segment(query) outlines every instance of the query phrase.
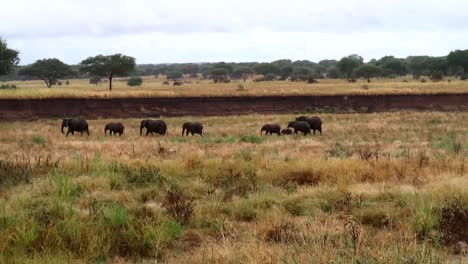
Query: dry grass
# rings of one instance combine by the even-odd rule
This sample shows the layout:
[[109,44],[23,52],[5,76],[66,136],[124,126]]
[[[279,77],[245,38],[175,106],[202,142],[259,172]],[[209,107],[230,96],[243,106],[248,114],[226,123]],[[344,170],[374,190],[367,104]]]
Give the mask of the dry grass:
[[[415,94],[454,93],[468,93],[468,82],[454,79],[450,81],[432,82],[422,83],[409,77],[394,79],[377,79],[369,84],[362,80],[356,83],[348,83],[343,80],[329,79],[323,79],[317,84],[309,84],[302,82],[277,81],[271,82],[254,82],[250,79],[245,83],[238,81],[226,84],[215,84],[208,80],[199,80],[193,79],[188,83],[181,86],[163,85],[164,78],[145,77],[142,87],[128,87],[125,78],[114,80],[113,92],[109,91],[106,82],[96,86],[89,84],[88,80],[70,80],[70,85],[56,86],[50,89],[45,87],[43,81],[23,81],[9,82],[18,86],[17,90],[0,90],[0,98],[41,98],[74,97],[97,98],[136,97],[165,97],[188,96],[234,96],[251,95],[255,96],[274,95],[296,95],[363,94]],[[244,91],[238,91],[239,84],[244,84]]]
[[[400,113],[323,115],[324,136],[259,136],[260,125],[270,122],[284,124],[295,117],[291,115],[266,116],[262,115],[198,118],[206,128],[206,137],[179,137],[182,123],[196,118],[168,118],[169,137],[139,137],[138,120],[122,120],[127,127],[122,137],[104,136],[103,126],[110,120],[89,120],[91,136],[65,136],[60,133],[60,120],[0,123],[0,178],[0,184],[0,262],[19,263],[107,262],[112,263],[153,262],[182,263],[302,263],[306,262],[335,263],[443,263],[468,261],[463,255],[458,255],[454,244],[440,245],[447,228],[439,226],[454,219],[440,220],[456,197],[459,207],[468,208],[468,174],[467,170],[468,136],[468,113]],[[18,172],[28,172],[20,177]],[[371,156],[362,153],[372,152]]]

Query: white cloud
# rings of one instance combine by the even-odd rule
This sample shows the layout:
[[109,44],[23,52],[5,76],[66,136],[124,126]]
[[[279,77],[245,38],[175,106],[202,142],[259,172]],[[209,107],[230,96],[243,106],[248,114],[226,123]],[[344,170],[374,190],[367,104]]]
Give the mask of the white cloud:
[[158,1],[104,0],[98,1],[84,0],[16,0],[1,4],[9,12],[2,12],[2,21],[9,21],[0,23],[0,35],[7,38],[11,46],[20,49],[23,64],[45,57],[58,57],[69,63],[77,63],[85,57],[101,53],[106,54],[120,52],[136,57],[139,63],[203,61],[267,61],[280,58],[309,59],[337,58],[352,53],[358,53],[368,59],[389,54],[404,56],[415,54],[443,55],[453,49],[466,48],[468,43],[468,21],[466,14],[468,2],[460,0],[434,1],[372,0],[336,0],[318,1],[296,0],[283,1],[271,0],[244,0],[232,1],[202,0],[195,1],[185,0]]

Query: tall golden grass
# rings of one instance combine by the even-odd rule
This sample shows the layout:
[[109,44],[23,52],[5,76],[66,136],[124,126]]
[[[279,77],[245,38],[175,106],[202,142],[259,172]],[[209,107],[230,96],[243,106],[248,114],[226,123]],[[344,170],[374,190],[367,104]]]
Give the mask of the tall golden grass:
[[[0,123],[0,262],[17,263],[61,263],[65,262],[150,263],[279,263],[358,263],[447,263],[468,261],[457,249],[457,245],[443,242],[448,233],[441,226],[441,211],[458,198],[468,210],[468,175],[467,168],[468,138],[468,113],[412,112],[370,114],[322,114],[324,136],[260,136],[259,129],[266,122],[276,122],[285,125],[294,115],[259,115],[193,118],[167,118],[169,136],[139,137],[139,119],[120,120],[127,126],[122,137],[104,136],[103,125],[111,120],[89,120],[91,136],[65,136],[60,133],[60,120]],[[202,121],[207,132],[204,137],[179,137],[183,121]]]

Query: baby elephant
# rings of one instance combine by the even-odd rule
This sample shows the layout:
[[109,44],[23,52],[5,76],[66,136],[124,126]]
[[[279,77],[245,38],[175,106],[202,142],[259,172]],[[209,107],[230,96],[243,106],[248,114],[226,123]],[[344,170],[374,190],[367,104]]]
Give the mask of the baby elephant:
[[281,130],[281,126],[278,124],[265,124],[261,129],[261,134],[262,136],[264,130],[266,133],[266,135],[271,135],[273,134],[282,135],[280,134]]
[[123,124],[119,122],[120,123],[110,123],[105,126],[105,133],[107,136],[107,131],[109,131],[109,135],[115,134],[113,135],[119,134],[120,137],[123,134],[124,130],[124,126]]
[[282,135],[290,135],[294,132],[290,129],[288,128],[284,129],[282,129],[281,132]]
[[182,136],[184,136],[184,132],[187,137],[189,133],[193,136],[195,135],[193,134],[198,134],[201,136],[203,136],[203,125],[199,122],[188,122],[183,124]]

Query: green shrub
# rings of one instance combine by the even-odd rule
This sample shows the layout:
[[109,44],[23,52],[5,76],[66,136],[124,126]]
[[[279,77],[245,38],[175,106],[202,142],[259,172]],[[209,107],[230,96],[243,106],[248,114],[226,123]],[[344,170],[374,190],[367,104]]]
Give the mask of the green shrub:
[[33,136],[31,140],[34,144],[46,144],[47,142],[48,141],[44,138],[40,136]]
[[127,224],[128,222],[128,212],[126,208],[122,205],[118,204],[116,204],[110,208],[106,215],[106,217],[111,225],[113,227],[118,228],[123,226]]
[[132,77],[127,81],[127,85],[130,86],[141,86],[143,82],[143,79],[140,77]]
[[14,85],[6,84],[2,84],[0,87],[0,89],[15,89],[17,88],[16,85],[12,84]]
[[124,174],[127,183],[131,185],[138,186],[145,186],[149,184],[156,184],[160,186],[166,182],[166,178],[162,175],[159,168],[149,164],[137,166],[132,166],[124,164],[121,164],[118,169]]
[[437,230],[439,223],[440,216],[438,211],[435,207],[431,201],[427,201],[427,199],[420,197],[415,206],[412,213],[411,225],[413,230],[420,239],[434,238],[436,235],[435,231]]
[[264,81],[273,81],[277,79],[275,78],[277,78],[275,74],[271,73],[269,73],[264,76]]
[[240,141],[243,142],[255,144],[259,144],[264,142],[265,140],[265,138],[257,135],[252,134],[250,135],[244,135],[240,137]]

